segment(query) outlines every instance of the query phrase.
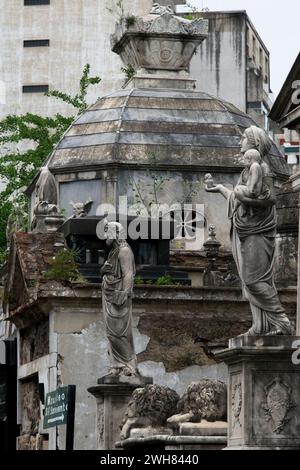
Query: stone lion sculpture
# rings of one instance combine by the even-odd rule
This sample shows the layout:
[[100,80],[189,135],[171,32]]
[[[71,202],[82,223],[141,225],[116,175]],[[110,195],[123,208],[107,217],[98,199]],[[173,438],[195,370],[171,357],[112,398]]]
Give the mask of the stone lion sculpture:
[[123,440],[129,437],[131,429],[136,428],[145,428],[149,427],[156,428],[165,425],[168,418],[176,412],[179,399],[179,395],[173,390],[169,388],[155,384],[151,385],[148,385],[143,388],[139,388],[135,389],[128,405],[123,419],[120,437]]
[[204,379],[200,381],[190,384],[185,392],[177,404],[177,414],[171,417],[167,421],[169,424],[174,425],[186,422],[200,422],[204,420],[211,422],[220,421],[226,421],[227,415],[227,387],[223,382],[216,380]]

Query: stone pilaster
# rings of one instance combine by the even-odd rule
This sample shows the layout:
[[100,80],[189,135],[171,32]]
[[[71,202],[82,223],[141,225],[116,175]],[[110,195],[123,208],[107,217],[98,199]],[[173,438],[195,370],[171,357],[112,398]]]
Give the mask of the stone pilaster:
[[107,176],[106,181],[106,203],[111,205],[115,207],[117,211],[117,190],[118,178],[116,174],[112,174]]
[[228,449],[281,449],[300,449],[300,365],[296,365],[293,355],[295,351],[295,343],[300,338],[284,336],[261,336],[257,337],[239,337],[229,341],[229,349],[217,353],[217,358],[223,361],[228,365],[229,371],[228,398]]
[[132,394],[135,389],[152,383],[152,379],[143,377],[137,378],[122,378],[104,377],[98,380],[98,385],[87,389],[96,399],[97,407],[96,430],[98,450],[110,450],[115,449],[115,443],[119,440],[122,421],[123,417]]
[[[296,332],[297,336],[300,336],[300,237],[298,237],[298,273],[297,298],[297,317]],[[291,183],[292,181],[292,186],[294,191],[299,193],[300,191],[300,173],[298,170],[290,179]],[[300,216],[299,218],[299,235],[300,233]],[[300,204],[298,204],[299,210],[300,212]],[[299,199],[300,201],[300,197],[299,195]]]

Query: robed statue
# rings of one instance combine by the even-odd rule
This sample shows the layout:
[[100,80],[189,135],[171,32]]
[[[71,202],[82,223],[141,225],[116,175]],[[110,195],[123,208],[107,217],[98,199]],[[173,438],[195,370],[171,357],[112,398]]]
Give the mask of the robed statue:
[[103,312],[107,336],[109,343],[109,350],[111,366],[108,376],[138,376],[136,356],[134,347],[132,325],[132,296],[135,273],[135,265],[133,252],[126,241],[126,235],[123,226],[117,222],[105,222],[104,227],[104,233],[107,246],[111,247],[107,260],[102,269],[103,280],[102,283],[102,292]]
[[231,238],[233,254],[242,283],[244,295],[249,302],[251,307],[253,322],[252,327],[245,335],[255,336],[260,335],[289,335],[293,333],[290,322],[281,303],[274,283],[273,272],[276,230],[277,222],[273,176],[267,161],[267,156],[270,151],[272,143],[265,131],[253,125],[244,131],[241,141],[241,152],[244,160],[245,168],[241,174],[237,185],[233,191],[221,184],[214,184],[211,174],[206,176],[206,191],[223,195],[228,200],[228,216],[232,222],[231,233]]

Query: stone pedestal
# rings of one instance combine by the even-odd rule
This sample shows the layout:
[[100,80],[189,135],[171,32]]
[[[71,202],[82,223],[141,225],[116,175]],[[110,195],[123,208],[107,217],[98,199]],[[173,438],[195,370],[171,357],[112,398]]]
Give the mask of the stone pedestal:
[[98,380],[98,385],[88,389],[88,392],[95,396],[97,403],[97,422],[96,420],[97,446],[97,450],[110,450],[115,449],[115,443],[119,441],[122,421],[125,412],[133,391],[137,388],[142,387],[153,382],[151,378],[143,377],[136,378],[116,377],[104,377]]
[[196,80],[190,78],[190,77],[183,74],[172,75],[171,73],[167,74],[161,74],[147,74],[138,74],[130,80],[126,86],[126,88],[151,88],[166,89],[189,90],[194,90],[196,87]]
[[221,450],[226,447],[227,437],[227,422],[208,422],[204,420],[200,423],[183,423],[179,425],[178,434],[173,442],[168,442],[164,450],[191,450],[195,451],[202,450]]
[[215,356],[227,364],[229,369],[228,408],[228,450],[257,449],[300,449],[300,365],[292,364],[295,357],[295,342],[300,340],[296,337],[281,336],[271,337],[261,336],[259,337],[239,337],[229,341],[229,349],[220,352]]
[[31,231],[36,232],[42,233],[49,232],[57,232],[60,227],[61,227],[65,220],[65,219],[62,215],[56,214],[52,214],[54,215],[35,215],[35,226],[33,230]]
[[[297,336],[300,336],[300,236],[298,239],[298,269],[297,298],[297,313],[296,332]],[[300,173],[298,170],[294,175],[292,175],[290,179],[294,191],[299,193],[299,203],[300,201]],[[299,210],[299,234],[300,232],[300,203],[298,204]]]
[[200,423],[184,423],[180,424],[177,430],[173,432],[171,428],[151,429],[132,429],[130,437],[123,441],[117,443],[117,447],[122,449],[135,450],[164,451],[174,451],[189,450],[193,451],[206,450],[221,450],[226,447],[227,439],[227,422],[211,422],[203,421]]

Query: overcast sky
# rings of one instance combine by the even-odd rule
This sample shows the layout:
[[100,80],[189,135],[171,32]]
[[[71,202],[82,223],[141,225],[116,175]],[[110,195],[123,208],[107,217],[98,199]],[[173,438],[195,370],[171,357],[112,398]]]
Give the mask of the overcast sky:
[[189,0],[186,2],[201,8],[209,8],[211,11],[218,10],[224,11],[229,10],[246,10],[250,18],[270,52],[271,56],[271,86],[275,99],[279,92],[300,50],[300,4],[299,0],[284,0],[280,1],[276,0]]

